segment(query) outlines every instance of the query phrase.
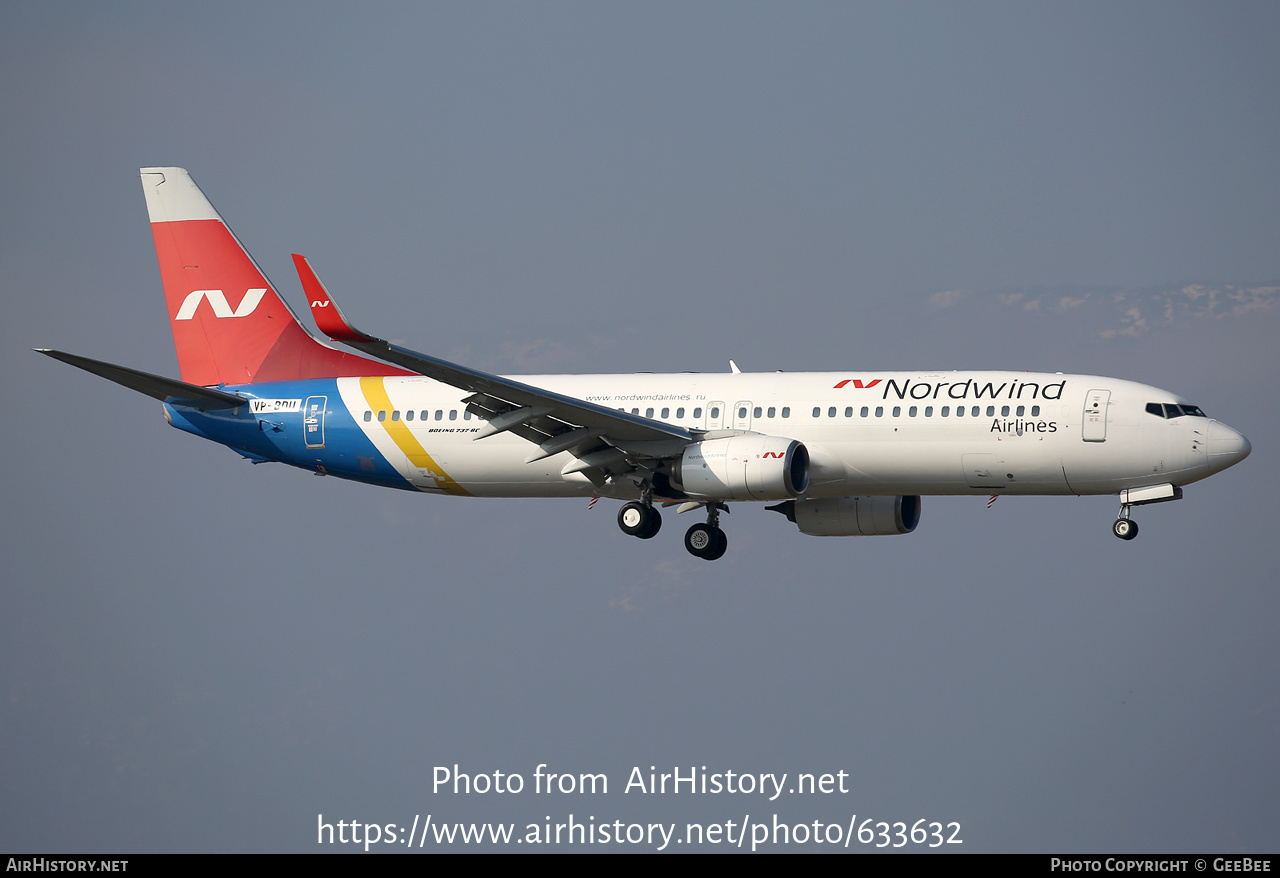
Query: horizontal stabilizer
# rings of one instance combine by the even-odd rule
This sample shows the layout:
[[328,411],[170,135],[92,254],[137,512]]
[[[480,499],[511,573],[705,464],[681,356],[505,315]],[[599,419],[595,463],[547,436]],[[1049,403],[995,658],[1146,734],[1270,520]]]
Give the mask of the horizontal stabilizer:
[[201,410],[230,408],[246,404],[248,399],[236,395],[72,354],[48,349],[34,349],[40,353],[102,377],[133,390],[171,404]]

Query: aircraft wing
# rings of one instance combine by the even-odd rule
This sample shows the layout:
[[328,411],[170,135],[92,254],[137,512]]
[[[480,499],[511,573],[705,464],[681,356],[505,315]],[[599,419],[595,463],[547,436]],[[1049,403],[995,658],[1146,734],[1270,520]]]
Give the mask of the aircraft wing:
[[318,328],[333,340],[438,381],[471,392],[467,409],[489,421],[477,439],[508,430],[541,446],[528,458],[529,462],[568,450],[589,467],[605,470],[622,459],[603,450],[604,444],[627,452],[628,456],[663,457],[678,453],[698,437],[692,431],[460,365],[395,345],[358,330],[347,320],[304,256],[292,255]]

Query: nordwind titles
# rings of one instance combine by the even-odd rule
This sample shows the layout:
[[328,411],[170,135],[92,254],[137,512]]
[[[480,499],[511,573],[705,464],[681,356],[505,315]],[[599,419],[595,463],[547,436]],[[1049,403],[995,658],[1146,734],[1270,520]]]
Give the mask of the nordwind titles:
[[[955,400],[966,399],[1038,399],[1057,400],[1061,398],[1066,381],[1043,384],[1032,381],[1006,381],[998,384],[993,381],[981,382],[973,378],[958,382],[934,382],[905,380],[900,386],[895,378],[886,379],[882,398],[889,399],[891,392],[899,399],[934,400],[941,396]],[[946,387],[946,394],[941,393]]]

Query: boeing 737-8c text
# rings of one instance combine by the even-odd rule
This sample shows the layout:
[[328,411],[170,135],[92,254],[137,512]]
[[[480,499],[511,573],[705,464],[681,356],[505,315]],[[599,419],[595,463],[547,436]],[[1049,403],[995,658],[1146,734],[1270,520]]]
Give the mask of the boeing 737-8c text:
[[141,173],[182,379],[176,380],[57,351],[41,352],[163,401],[169,424],[228,446],[255,462],[278,461],[319,473],[399,489],[477,497],[608,497],[623,501],[617,520],[624,533],[648,540],[663,521],[655,503],[706,514],[684,536],[688,551],[709,561],[723,556],[728,542],[718,520],[729,502],[770,502],[805,534],[820,536],[906,534],[917,528],[923,495],[1120,495],[1120,513],[1112,532],[1124,540],[1137,534],[1131,506],[1180,499],[1183,487],[1235,464],[1251,452],[1245,437],[1178,396],[1147,385],[1097,376],[1008,372],[889,373],[869,372],[686,374],[496,376],[397,346],[353,328],[303,256],[293,257],[318,328],[355,353],[325,345],[306,331],[183,168],[145,168]]

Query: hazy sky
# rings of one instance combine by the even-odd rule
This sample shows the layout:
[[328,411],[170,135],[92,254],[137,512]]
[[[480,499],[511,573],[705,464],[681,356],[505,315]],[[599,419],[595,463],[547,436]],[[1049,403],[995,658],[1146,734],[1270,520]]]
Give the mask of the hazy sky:
[[[964,851],[1274,852],[1280,848],[1277,465],[1280,304],[1280,7],[1273,3],[417,4],[5,3],[0,9],[0,148],[10,171],[0,179],[0,330],[7,473],[0,540],[0,851],[318,851],[317,818],[408,825],[416,814],[438,821],[607,822],[930,820],[961,823]],[[685,553],[675,516],[652,542],[623,537],[608,501],[469,501],[385,491],[246,460],[165,426],[158,403],[29,352],[46,346],[177,376],[137,168],[185,166],[297,310],[303,303],[288,253],[305,252],[359,327],[494,372],[684,371],[871,369],[1046,369],[1134,378],[1184,395],[1253,440],[1253,457],[1168,504],[1137,510],[1143,533],[1131,544],[1110,536],[1115,498],[925,498],[921,527],[909,537],[816,539],[756,505],[734,505],[726,558],[710,565]],[[824,796],[651,796],[622,792],[633,766],[755,773],[847,772],[849,792]],[[433,794],[435,766],[469,771],[606,773],[607,796]]]

